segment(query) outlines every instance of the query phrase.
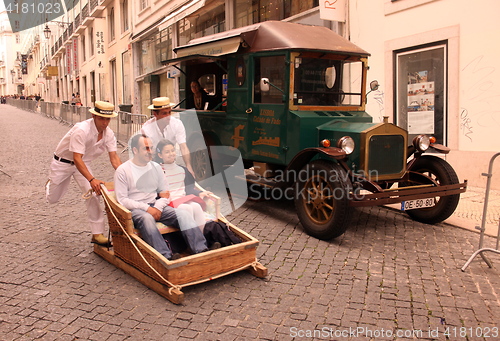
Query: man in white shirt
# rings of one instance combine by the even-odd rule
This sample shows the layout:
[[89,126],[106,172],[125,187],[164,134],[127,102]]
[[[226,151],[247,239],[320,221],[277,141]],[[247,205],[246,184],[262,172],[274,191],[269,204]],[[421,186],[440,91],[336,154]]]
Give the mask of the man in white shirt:
[[130,141],[130,149],[133,154],[133,158],[125,162],[116,170],[114,180],[116,198],[118,202],[131,211],[134,226],[139,230],[144,241],[150,245],[168,259],[172,259],[172,252],[155,225],[157,221],[161,222],[166,225],[173,225],[179,227],[184,238],[193,253],[198,253],[208,250],[205,237],[190,214],[186,211],[175,209],[169,206],[169,194],[167,190],[168,186],[161,168],[157,163],[151,161],[153,157],[153,144],[151,139],[144,135],[135,135]]
[[159,141],[163,139],[167,139],[173,143],[178,144],[186,167],[194,177],[194,172],[191,163],[190,151],[186,143],[186,130],[181,120],[171,116],[173,105],[168,97],[159,97],[153,99],[151,104],[148,109],[152,110],[153,118],[145,122],[142,128],[142,133],[151,138],[155,148]]
[[117,153],[116,138],[113,131],[108,126],[112,117],[117,117],[113,104],[101,101],[95,101],[95,108],[89,110],[93,118],[78,123],[62,138],[56,149],[50,166],[49,177],[46,186],[46,198],[48,203],[57,203],[67,191],[72,177],[74,178],[83,193],[87,193],[91,188],[94,193],[85,200],[92,238],[90,242],[102,245],[109,245],[109,240],[103,235],[105,227],[103,211],[99,203],[100,186],[104,181],[99,180],[94,176],[90,165],[92,161],[105,152],[108,153],[110,162],[115,170],[122,163]]

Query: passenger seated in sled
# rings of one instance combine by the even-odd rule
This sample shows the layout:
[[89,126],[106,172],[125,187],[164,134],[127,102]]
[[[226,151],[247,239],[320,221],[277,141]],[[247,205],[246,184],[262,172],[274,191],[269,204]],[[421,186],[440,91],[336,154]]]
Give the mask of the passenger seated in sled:
[[189,212],[196,222],[202,232],[206,222],[204,210],[207,204],[202,200],[213,193],[206,191],[201,191],[195,188],[195,180],[191,173],[184,167],[176,164],[176,156],[175,145],[168,140],[164,139],[158,143],[156,151],[167,183],[171,201],[170,206]]
[[[142,239],[154,248],[167,259],[180,258],[179,254],[174,256],[171,249],[157,229],[156,222],[161,222],[167,225],[173,225],[179,228],[183,238],[189,247],[192,253],[200,253],[208,250],[206,240],[193,218],[186,210],[176,209],[168,205],[170,201],[166,181],[160,166],[152,160],[153,155],[151,139],[144,135],[136,135],[131,140],[131,149],[134,157],[119,166],[115,173],[114,180],[115,193],[117,201],[131,212],[134,225],[140,232]],[[156,199],[159,194],[160,198]]]
[[[196,188],[196,184],[194,178],[187,168],[176,164],[176,153],[174,143],[163,138],[157,145],[156,150],[159,161],[164,173],[167,182],[171,200],[169,205],[180,210],[187,211],[194,219],[198,227],[204,234],[210,249],[216,249],[220,247],[235,244],[241,242],[226,225],[209,222],[207,224],[206,205],[204,199],[213,195],[213,193]],[[171,247],[174,247],[175,240],[169,239]],[[206,225],[208,230],[204,231]]]

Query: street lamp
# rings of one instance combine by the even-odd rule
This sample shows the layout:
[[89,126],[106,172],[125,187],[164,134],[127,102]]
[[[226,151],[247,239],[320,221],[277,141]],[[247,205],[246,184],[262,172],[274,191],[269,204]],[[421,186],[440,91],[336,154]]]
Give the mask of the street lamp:
[[47,22],[45,28],[43,31],[44,35],[47,40],[50,39],[51,34],[51,30],[49,28]]
[[[48,28],[48,24],[46,21],[46,25],[43,31],[44,35],[47,40],[50,39],[51,33],[51,31],[49,27]],[[49,22],[57,23],[60,27],[64,27],[65,25],[69,26],[73,24],[71,23],[64,22],[58,21],[51,21]]]

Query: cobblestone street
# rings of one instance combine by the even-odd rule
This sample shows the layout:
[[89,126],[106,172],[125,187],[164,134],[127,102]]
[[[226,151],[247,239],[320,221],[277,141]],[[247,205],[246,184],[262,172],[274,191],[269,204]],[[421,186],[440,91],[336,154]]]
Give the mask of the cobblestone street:
[[[491,270],[478,256],[463,273],[461,268],[478,246],[479,234],[446,224],[426,225],[413,221],[404,213],[391,209],[375,207],[355,210],[351,228],[342,236],[327,243],[304,234],[291,201],[247,202],[227,219],[259,240],[258,259],[270,271],[266,279],[259,279],[244,271],[184,289],[185,301],[181,306],[173,304],[94,254],[83,201],[74,181],[65,197],[56,206],[45,203],[44,187],[54,148],[70,127],[40,115],[2,104],[0,114],[0,144],[4,147],[0,159],[0,208],[2,212],[0,235],[0,340],[256,340],[324,339],[329,340],[500,340],[500,257],[488,254],[494,266]],[[102,156],[92,167],[100,180],[112,181],[113,170],[106,156]],[[486,244],[493,244],[493,238],[486,237]],[[122,161],[129,156],[122,153]]]

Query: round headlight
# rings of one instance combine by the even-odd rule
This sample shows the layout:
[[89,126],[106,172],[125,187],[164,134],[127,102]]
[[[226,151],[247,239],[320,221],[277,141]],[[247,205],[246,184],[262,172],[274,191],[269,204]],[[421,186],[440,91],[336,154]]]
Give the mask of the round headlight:
[[429,147],[431,142],[429,137],[426,135],[419,135],[413,139],[413,144],[418,151],[422,152],[426,151]]
[[349,136],[345,136],[341,138],[340,138],[337,143],[337,147],[342,149],[346,154],[350,154],[354,151],[355,145],[354,140]]

